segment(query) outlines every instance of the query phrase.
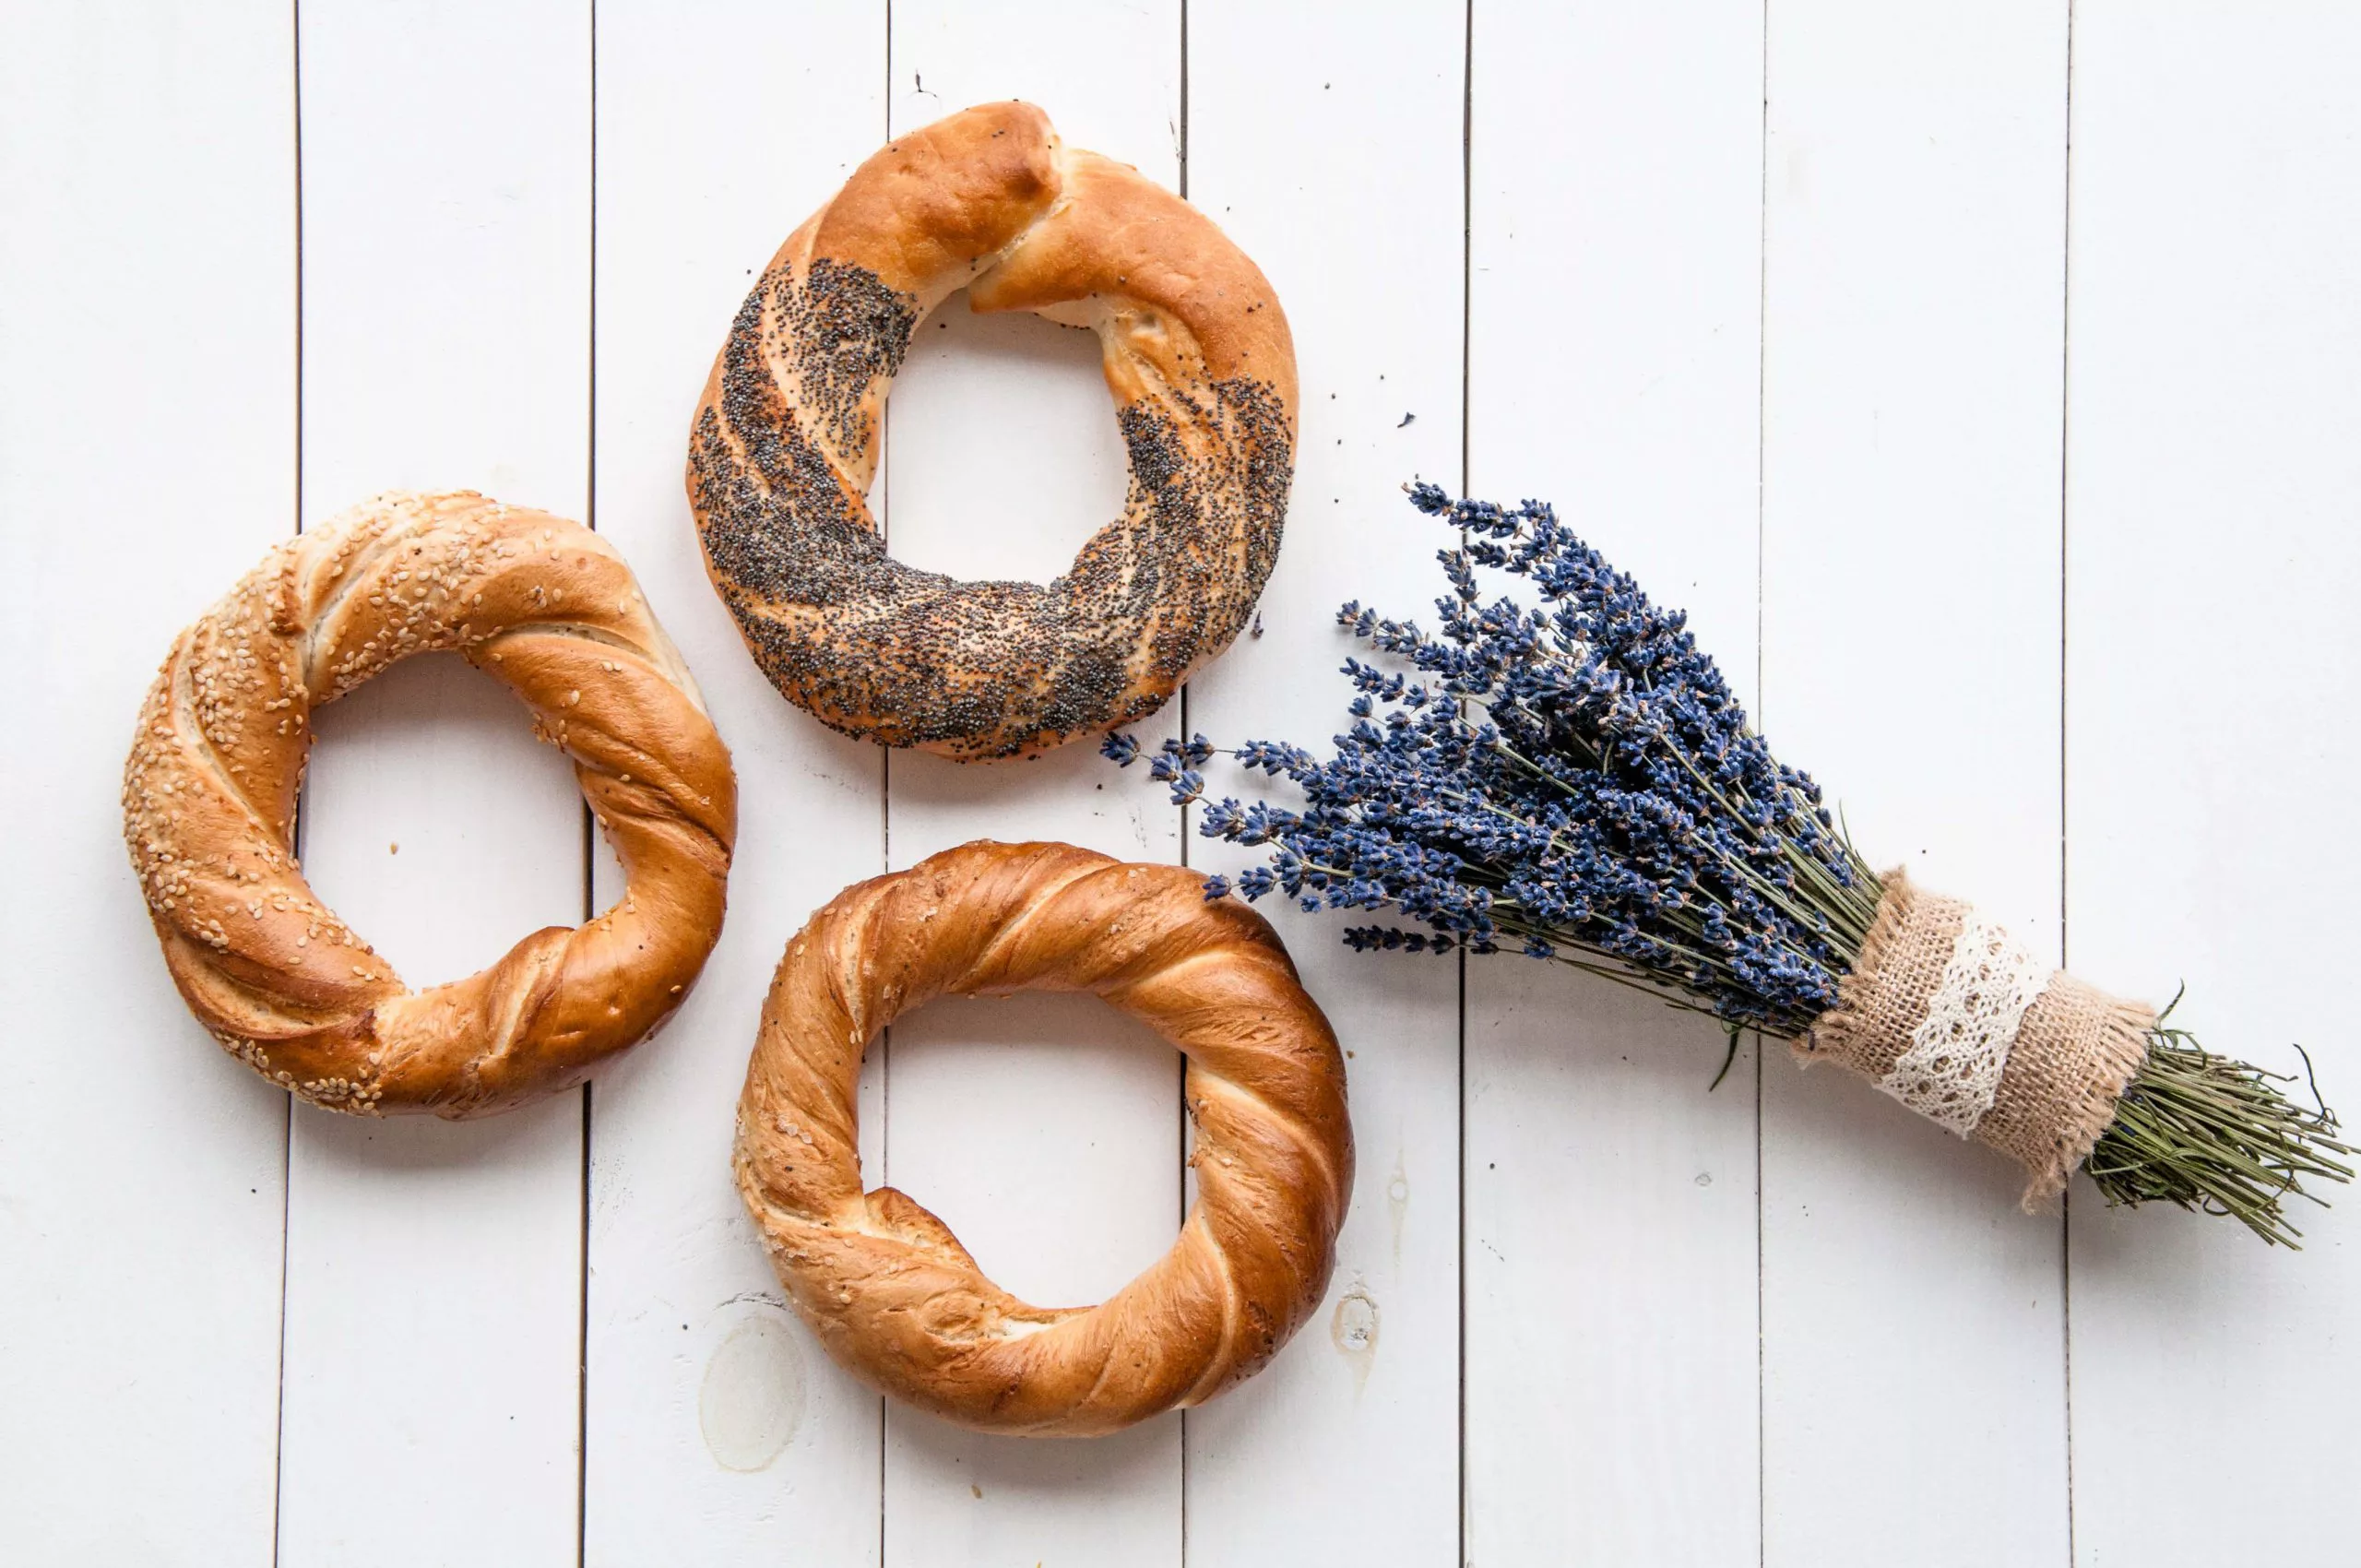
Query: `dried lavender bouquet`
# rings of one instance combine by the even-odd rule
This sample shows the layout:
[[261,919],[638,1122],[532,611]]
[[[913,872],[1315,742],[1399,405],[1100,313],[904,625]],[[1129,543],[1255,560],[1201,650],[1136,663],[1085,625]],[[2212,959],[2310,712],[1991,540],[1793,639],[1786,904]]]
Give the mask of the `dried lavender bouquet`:
[[[1286,742],[1249,741],[1231,753],[1244,766],[1297,786],[1301,806],[1203,802],[1204,835],[1269,850],[1233,887],[1250,900],[1278,890],[1311,909],[1387,911],[1424,929],[1382,923],[1347,930],[1355,949],[1439,953],[1513,949],[1641,988],[1726,1023],[1787,1039],[1803,1060],[1841,1063],[1918,1112],[2016,1159],[2028,1170],[2027,1207],[2052,1198],[2082,1166],[2112,1203],[2165,1202],[2237,1218],[2268,1241],[2295,1243],[2284,1200],[2304,1195],[2303,1178],[2351,1180],[2333,1113],[2288,1099],[2276,1075],[2206,1051],[2152,1007],[2114,998],[2039,961],[1974,908],[1869,867],[1836,824],[1810,778],[1776,761],[1678,612],[1663,611],[1536,502],[1508,508],[1410,486],[1412,504],[1459,530],[1460,545],[1439,552],[1450,587],[1435,634],[1347,603],[1339,622],[1411,674],[1348,659],[1353,724],[1325,761]],[[1149,768],[1180,802],[1204,802],[1203,766],[1217,751],[1204,737],[1165,743]],[[1480,567],[1530,580],[1542,607],[1481,599]],[[1132,737],[1110,734],[1103,750],[1126,766],[1140,754]],[[1208,897],[1234,891],[1215,876]]]

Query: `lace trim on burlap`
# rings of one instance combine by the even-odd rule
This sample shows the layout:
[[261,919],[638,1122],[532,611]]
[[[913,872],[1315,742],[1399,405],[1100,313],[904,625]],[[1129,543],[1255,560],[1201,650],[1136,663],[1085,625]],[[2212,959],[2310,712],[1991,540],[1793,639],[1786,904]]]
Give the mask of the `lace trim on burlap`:
[[1964,1138],[1974,1132],[1994,1102],[2022,1020],[2048,981],[2050,969],[1999,926],[1969,909],[1925,1016],[1911,1034],[1909,1047],[1878,1083],[1879,1088]]
[[2155,1010],[2107,995],[2061,971],[2050,970],[1966,903],[1916,889],[1898,869],[1884,875],[1882,895],[1858,960],[1838,987],[1838,1004],[1815,1020],[1795,1049],[1803,1061],[1834,1060],[1924,1115],[2023,1164],[2031,1177],[2023,1199],[2029,1210],[2055,1196],[2114,1119],[2116,1102],[2145,1057]]

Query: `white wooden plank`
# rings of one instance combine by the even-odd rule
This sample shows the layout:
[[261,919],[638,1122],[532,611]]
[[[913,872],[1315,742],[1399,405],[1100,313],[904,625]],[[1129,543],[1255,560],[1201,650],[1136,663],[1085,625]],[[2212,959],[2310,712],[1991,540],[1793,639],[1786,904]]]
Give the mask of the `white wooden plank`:
[[[303,504],[307,523],[386,487],[469,488],[581,517],[587,477],[590,94],[588,8],[576,0],[509,6],[311,4],[301,14],[303,316]],[[283,1563],[574,1562],[577,1548],[582,1097],[569,1094],[491,1122],[367,1122],[298,1108],[291,1154],[280,1553]],[[562,756],[534,744],[518,706],[448,655],[394,671],[325,715],[304,813],[304,855],[315,886],[416,985],[453,979],[492,960],[526,932],[584,915],[583,812]]]
[[[1756,1118],[1750,1055],[1709,1094],[1726,1043],[1719,1028],[1588,978],[1512,956],[1468,960],[1466,1028],[1467,1559],[1474,1563],[1751,1562],[1757,1540]],[[1607,6],[1478,5],[1474,19],[1469,485],[1483,496],[1553,498],[1563,517],[1666,602],[1680,605],[1741,692],[1752,689],[1758,418],[1762,10],[1736,3],[1692,10]]]
[[[2361,458],[2351,437],[2361,414],[2361,305],[2350,263],[2361,238],[2360,13],[2331,6],[2161,7],[2088,3],[2077,7],[2074,61],[2068,524],[2070,929],[2072,967],[2110,988],[2163,1003],[2186,980],[2182,1021],[2214,1049],[2297,1073],[2296,1041],[2311,1052],[2324,1093],[2349,1114],[2361,1099],[2361,1065],[2343,994],[2361,926],[2347,891],[2361,875],[2361,849],[2338,826],[2361,755],[2349,714],[2361,659],[2352,601],[2361,588]],[[2070,1317],[2076,1556],[2085,1563],[2343,1560],[2361,1528],[2361,1502],[2350,1483],[2361,1352],[2352,1329],[2361,1297],[2361,1198],[2331,1186],[2335,1209],[2302,1213],[2303,1253],[2268,1251],[2232,1223],[2164,1210],[2108,1211],[2085,1183],[2072,1206]]]
[[[788,937],[842,885],[883,871],[883,753],[829,731],[779,697],[754,665],[706,576],[681,479],[689,422],[706,371],[741,299],[782,238],[876,147],[885,118],[884,6],[789,9],[753,2],[700,8],[690,27],[678,7],[647,0],[608,0],[598,8],[596,525],[624,552],[693,668],[738,768],[741,826],[724,933],[695,991],[658,1044],[621,1060],[594,1085],[586,1428],[586,1563],[873,1565],[880,1553],[880,1398],[833,1364],[787,1309],[730,1177],[729,1132],[764,992]],[[765,91],[739,90],[750,59],[765,61]],[[883,1127],[873,1115],[864,1129],[873,1162]],[[602,852],[600,901],[618,885]]]
[[10,666],[0,798],[13,831],[3,990],[12,1047],[0,1059],[0,1554],[27,1563],[265,1564],[271,1554],[285,1111],[283,1097],[220,1051],[186,1014],[166,975],[125,856],[116,789],[138,704],[173,635],[291,529],[294,511],[294,63],[288,6],[248,3],[214,8],[201,25],[170,5],[14,7],[0,61],[0,633]]
[[[2059,509],[2067,16],[2061,0],[1898,7],[1856,5],[1774,9],[1769,21],[1764,306],[1763,672],[1765,732],[1784,758],[1821,778],[1867,855],[1996,912],[2038,952],[2056,953],[2059,896]],[[1775,1050],[1762,1070],[1764,1562],[1774,1565],[2059,1561],[2067,1550],[2059,1219],[2017,1212],[2023,1173],[1833,1070],[1803,1075]]]
[[[1174,1056],[1103,1007],[1021,1000],[938,1004],[897,1026],[871,1075],[886,1087],[886,1177],[954,1226],[982,1263],[1014,1289],[1081,1301],[1104,1293],[1170,1245],[1181,1201],[1179,1076]],[[974,317],[957,295],[920,329],[888,411],[886,528],[898,558],[937,570],[1051,576],[1122,504],[1124,461],[1091,337],[1029,317]],[[891,1404],[884,1418],[887,1562],[1178,1562],[1180,1538],[1180,1421],[1170,1416],[1111,1438],[1077,1444],[979,1436]],[[1177,186],[1180,30],[1178,1],[1086,7],[1044,2],[984,9],[934,0],[892,6],[891,117],[896,134],[976,102],[1016,96],[1041,104],[1068,141],[1136,164],[1150,177]],[[896,868],[972,837],[1056,837],[1130,859],[1179,859],[1179,814],[1157,793],[1113,772],[1086,742],[1031,763],[966,766],[904,752],[888,762],[888,857]],[[1144,733],[1173,733],[1176,703]]]
[[[1398,487],[1413,474],[1455,476],[1460,460],[1464,15],[1457,5],[1427,5],[1379,30],[1340,28],[1322,6],[1198,1],[1190,6],[1190,194],[1269,275],[1290,319],[1303,385],[1298,468],[1285,546],[1261,604],[1263,635],[1247,636],[1191,685],[1189,723],[1228,746],[1252,737],[1318,743],[1347,723],[1336,606],[1349,597],[1418,610],[1433,594],[1436,527],[1406,505]],[[1347,1047],[1358,1176],[1328,1297],[1291,1348],[1256,1378],[1187,1418],[1187,1559],[1204,1565],[1453,1562],[1458,1550],[1458,965],[1346,952],[1334,917],[1307,916],[1275,898],[1260,906],[1282,929],[1304,979]],[[1339,266],[1338,242],[1416,192],[1436,221],[1389,221],[1382,265]],[[1192,863],[1234,871],[1257,856],[1199,839],[1190,845]],[[1265,784],[1226,767],[1211,770],[1214,791],[1254,800]]]

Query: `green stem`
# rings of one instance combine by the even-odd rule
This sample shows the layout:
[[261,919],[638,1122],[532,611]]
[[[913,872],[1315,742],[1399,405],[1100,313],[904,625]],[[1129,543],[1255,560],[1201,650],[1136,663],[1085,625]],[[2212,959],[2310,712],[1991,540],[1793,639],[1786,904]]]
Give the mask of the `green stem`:
[[2356,1151],[2337,1137],[2338,1119],[2323,1103],[2309,1110],[2291,1101],[2273,1085],[2293,1080],[2205,1051],[2187,1031],[2165,1027],[2161,1018],[2150,1034],[2150,1051],[2118,1103],[2115,1119],[2095,1145],[2084,1167],[2111,1206],[2162,1201],[2190,1210],[2234,1217],[2268,1242],[2296,1247],[2301,1233],[2286,1218],[2283,1200],[2293,1197],[2323,1202],[2302,1186],[2304,1178],[2348,1182],[2355,1170],[2342,1158]]

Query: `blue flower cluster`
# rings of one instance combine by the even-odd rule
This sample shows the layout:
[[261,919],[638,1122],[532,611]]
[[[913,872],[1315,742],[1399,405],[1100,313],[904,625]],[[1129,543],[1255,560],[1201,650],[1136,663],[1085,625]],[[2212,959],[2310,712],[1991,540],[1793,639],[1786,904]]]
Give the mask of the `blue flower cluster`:
[[[1207,884],[1208,896],[1287,894],[1307,909],[1388,910],[1424,929],[1378,924],[1347,930],[1355,949],[1492,952],[1507,946],[1659,990],[1678,1004],[1793,1038],[1836,1001],[1835,984],[1857,956],[1880,890],[1830,816],[1812,780],[1775,761],[1678,612],[1662,611],[1537,502],[1509,509],[1412,485],[1412,504],[1460,530],[1461,544],[1438,555],[1450,584],[1435,634],[1347,603],[1338,621],[1398,669],[1347,658],[1352,724],[1325,761],[1285,742],[1248,742],[1232,754],[1246,768],[1289,780],[1304,796],[1299,810],[1224,799],[1201,805],[1204,836],[1269,849],[1267,863]],[[1199,735],[1154,753],[1148,771],[1181,802],[1202,802],[1214,745]],[[1488,569],[1529,580],[1541,607],[1483,598],[1477,574]],[[1130,735],[1110,734],[1104,754],[1126,766],[1141,754]]]

